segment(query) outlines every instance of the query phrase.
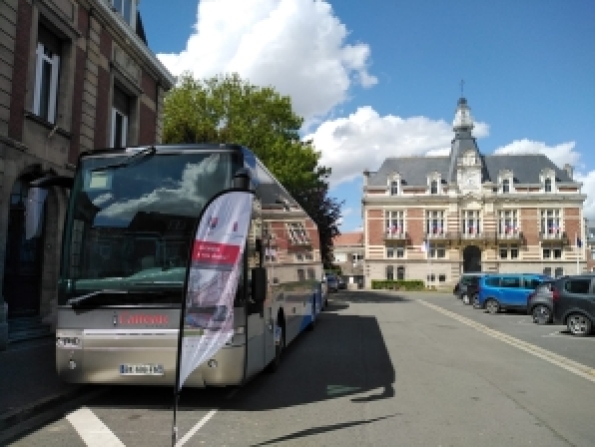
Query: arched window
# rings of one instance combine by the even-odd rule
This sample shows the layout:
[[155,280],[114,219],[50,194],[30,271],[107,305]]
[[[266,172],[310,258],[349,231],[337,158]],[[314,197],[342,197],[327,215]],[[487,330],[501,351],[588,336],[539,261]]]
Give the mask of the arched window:
[[389,280],[394,280],[394,267],[392,266],[387,266],[386,269],[386,279]]
[[405,267],[403,266],[399,266],[397,269],[397,280],[405,280]]
[[510,191],[510,180],[508,179],[504,179],[502,185],[502,192],[505,193],[509,193]]
[[546,178],[545,181],[545,192],[548,193],[552,192],[552,181],[550,178]]
[[436,180],[432,180],[431,183],[431,194],[438,194],[438,181]]

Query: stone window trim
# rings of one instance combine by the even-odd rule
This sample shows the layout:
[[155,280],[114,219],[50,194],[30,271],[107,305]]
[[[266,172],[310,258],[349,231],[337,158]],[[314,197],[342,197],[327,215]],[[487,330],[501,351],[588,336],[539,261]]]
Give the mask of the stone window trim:
[[499,173],[498,182],[498,193],[503,194],[508,194],[514,192],[514,176],[512,172],[513,171],[505,170]]
[[482,216],[481,211],[477,210],[463,210],[461,222],[462,226],[462,233],[467,237],[474,237],[480,235],[482,232]]
[[441,174],[437,172],[432,172],[434,173],[429,174],[427,178],[427,194],[432,195],[439,195],[443,193],[442,181]]
[[[41,31],[47,29],[40,26],[39,38],[36,46],[35,55],[35,70],[34,81],[33,108],[32,112],[43,120],[52,124],[56,124],[58,113],[58,103],[60,79],[60,67],[62,55],[60,39],[49,31]],[[49,44],[49,40],[54,41]]]
[[540,176],[540,182],[542,186],[541,191],[542,193],[551,194],[556,192],[556,176],[554,170],[548,168],[541,171]]
[[391,196],[401,195],[402,191],[402,179],[400,174],[398,173],[394,173],[393,175],[388,177],[387,182],[388,190],[388,194]]
[[504,237],[511,236],[515,236],[519,234],[521,230],[520,223],[519,214],[518,210],[514,209],[508,209],[504,210],[498,210],[498,232],[500,236]]
[[387,237],[398,236],[406,234],[406,212],[403,210],[385,210],[385,229]]
[[564,222],[563,208],[552,208],[550,209],[540,209],[540,231],[543,237],[556,239],[561,238],[564,232],[563,222]]
[[558,246],[542,246],[542,260],[564,260],[564,251],[562,245]]
[[426,210],[425,215],[425,231],[427,235],[442,235],[446,233],[446,221],[447,223],[446,212],[443,210]]
[[498,247],[498,258],[501,260],[519,260],[520,258],[519,254],[520,252],[518,244],[500,244]]

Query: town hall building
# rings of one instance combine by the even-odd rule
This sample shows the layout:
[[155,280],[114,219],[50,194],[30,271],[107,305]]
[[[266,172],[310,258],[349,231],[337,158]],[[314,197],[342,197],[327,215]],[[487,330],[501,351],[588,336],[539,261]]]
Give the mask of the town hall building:
[[454,135],[449,156],[387,158],[376,172],[364,171],[363,193],[365,286],[370,287],[373,280],[421,279],[429,286],[444,287],[453,285],[463,272],[534,272],[556,276],[581,272],[587,267],[583,246],[585,227],[583,204],[586,196],[581,193],[581,184],[574,180],[571,166],[566,164],[562,170],[544,155],[485,155],[481,153],[472,132],[474,126],[467,100],[463,97],[459,99],[453,124]]

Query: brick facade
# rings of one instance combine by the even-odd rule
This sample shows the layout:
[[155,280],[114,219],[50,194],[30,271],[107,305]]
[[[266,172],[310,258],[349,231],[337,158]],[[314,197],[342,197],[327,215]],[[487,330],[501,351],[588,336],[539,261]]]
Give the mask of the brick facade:
[[[107,147],[111,136],[113,88],[116,83],[123,83],[131,103],[128,145],[159,143],[161,135],[162,105],[165,92],[173,85],[174,80],[131,27],[122,21],[106,2],[89,2],[85,0],[4,0],[0,12],[0,44],[3,50],[0,54],[0,186],[0,273],[4,274],[8,222],[12,215],[23,211],[10,208],[10,196],[15,183],[27,187],[30,181],[45,175],[59,175],[72,176],[74,166],[81,151]],[[46,318],[51,313],[58,276],[60,242],[67,194],[54,187],[47,199],[42,249],[40,253],[39,286],[40,308],[26,310]],[[51,34],[50,40],[58,47],[59,67],[56,90],[55,114],[52,123],[37,115],[34,109],[37,54],[40,25]],[[0,281],[0,351],[7,346],[7,300]]]

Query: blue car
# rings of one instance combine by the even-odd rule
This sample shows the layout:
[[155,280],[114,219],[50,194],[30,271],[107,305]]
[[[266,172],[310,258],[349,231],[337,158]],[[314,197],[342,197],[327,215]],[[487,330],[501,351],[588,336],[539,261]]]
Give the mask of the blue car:
[[521,274],[492,274],[482,277],[479,282],[478,307],[486,310],[491,314],[495,314],[503,310],[521,310],[526,312],[529,297],[536,287],[545,281],[550,281],[554,279],[549,276],[540,274]]

